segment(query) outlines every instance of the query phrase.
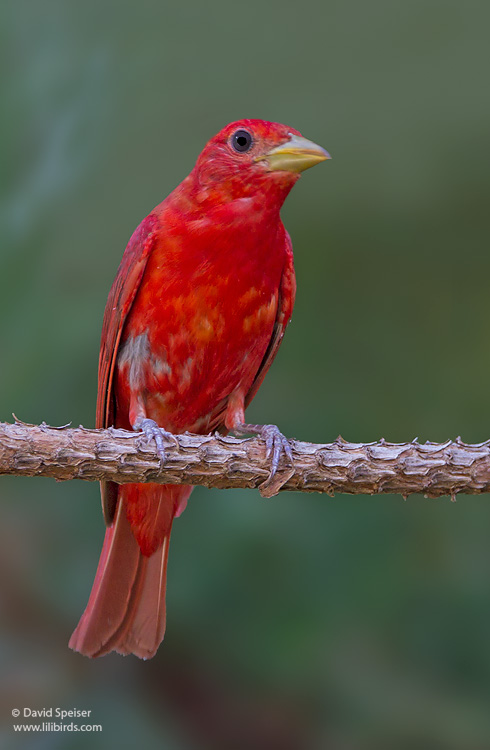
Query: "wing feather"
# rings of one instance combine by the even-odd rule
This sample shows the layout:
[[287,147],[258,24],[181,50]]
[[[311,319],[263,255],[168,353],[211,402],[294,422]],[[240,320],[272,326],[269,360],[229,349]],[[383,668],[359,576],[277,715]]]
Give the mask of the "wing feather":
[[256,394],[276,356],[287,326],[291,318],[294,305],[296,290],[296,284],[292,246],[291,239],[286,231],[286,261],[280,285],[278,303],[277,314],[269,344],[254,380],[245,398],[245,407],[247,407]]
[[[115,413],[113,393],[113,379],[119,344],[125,321],[140,285],[150,253],[155,244],[159,223],[155,214],[150,214],[141,223],[130,238],[116,276],[109,293],[103,319],[98,374],[98,388],[96,412],[96,428],[103,428],[113,425],[115,421]],[[117,498],[117,485],[110,482],[101,482],[102,505],[106,522],[111,523],[114,516]]]

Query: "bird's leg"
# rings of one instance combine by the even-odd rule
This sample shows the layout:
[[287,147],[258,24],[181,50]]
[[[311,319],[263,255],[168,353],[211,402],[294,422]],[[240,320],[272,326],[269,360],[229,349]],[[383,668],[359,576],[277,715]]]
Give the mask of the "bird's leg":
[[237,435],[244,435],[248,434],[258,436],[265,440],[266,448],[266,458],[271,460],[270,478],[272,479],[276,474],[281,456],[285,455],[293,467],[294,461],[290,445],[288,440],[280,431],[276,425],[271,424],[261,425],[243,423],[234,427],[233,430]]
[[[269,424],[263,425],[249,424],[245,422],[245,395],[240,389],[230,394],[225,417],[225,426],[238,435],[256,435],[264,439],[266,447],[266,457],[271,459],[270,475],[258,488],[262,496],[269,497],[275,495],[294,473],[294,462],[290,444],[286,438],[280,431],[277,426]],[[289,468],[285,468],[278,473],[279,460],[284,455],[290,465]]]
[[166,460],[166,454],[164,444],[164,439],[168,442],[173,441],[179,448],[179,443],[174,435],[158,425],[155,421],[147,416],[147,410],[144,392],[140,387],[130,387],[129,421],[134,431],[142,431],[148,444],[151,444],[152,440],[155,442],[157,453],[160,459],[160,466],[163,467]]
[[153,419],[141,416],[136,419],[132,426],[134,430],[143,432],[148,443],[150,444],[153,439],[157,449],[157,453],[160,459],[160,464],[162,468],[165,463],[166,459],[166,454],[164,444],[164,439],[175,443],[179,448],[179,444],[176,436],[158,425]]

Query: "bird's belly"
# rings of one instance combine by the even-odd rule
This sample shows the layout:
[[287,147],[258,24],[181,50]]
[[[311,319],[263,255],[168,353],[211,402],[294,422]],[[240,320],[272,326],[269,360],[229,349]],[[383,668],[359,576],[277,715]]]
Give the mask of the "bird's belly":
[[149,320],[144,330],[133,328],[129,319],[118,358],[116,393],[118,415],[128,414],[131,397],[143,399],[147,416],[170,431],[176,432],[189,431],[206,433],[220,425],[224,418],[224,411],[230,394],[238,389],[247,393],[256,375],[270,341],[277,311],[278,295],[277,290],[269,293],[252,289],[228,305],[216,299],[213,304],[196,304],[196,299],[175,301],[171,308]]

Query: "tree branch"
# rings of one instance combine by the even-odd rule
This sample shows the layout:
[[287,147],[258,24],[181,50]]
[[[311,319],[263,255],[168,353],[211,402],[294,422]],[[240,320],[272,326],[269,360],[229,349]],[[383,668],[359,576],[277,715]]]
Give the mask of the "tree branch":
[[278,475],[273,481],[268,480],[270,462],[266,459],[263,441],[257,438],[241,440],[228,436],[179,435],[166,445],[167,460],[162,468],[153,445],[149,445],[142,434],[118,429],[53,428],[46,425],[35,426],[16,421],[16,424],[0,423],[0,474],[6,475],[51,477],[58,480],[81,479],[90,481],[107,480],[119,483],[146,482],[201,485],[220,488],[258,488],[265,497],[275,494],[281,489],[311,492],[360,494],[399,493],[405,497],[413,493],[422,493],[429,497],[449,495],[453,498],[458,493],[477,494],[490,491],[490,441],[474,445],[465,444],[459,439],[441,444],[412,442],[399,444],[382,441],[366,444],[349,443],[340,438],[330,444],[314,444],[291,440],[295,468],[282,458]]

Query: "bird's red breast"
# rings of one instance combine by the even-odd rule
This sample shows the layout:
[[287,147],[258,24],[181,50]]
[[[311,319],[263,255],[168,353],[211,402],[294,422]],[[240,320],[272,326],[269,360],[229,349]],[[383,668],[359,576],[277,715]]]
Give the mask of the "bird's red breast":
[[134,424],[134,415],[130,414],[130,391],[144,390],[148,415],[171,432],[208,432],[224,412],[228,396],[238,388],[248,393],[269,344],[277,314],[280,284],[287,258],[288,244],[285,231],[277,215],[273,221],[266,215],[263,220],[268,221],[265,231],[243,232],[244,213],[265,214],[263,206],[248,199],[241,211],[234,210],[227,224],[219,226],[208,216],[201,217],[198,231],[184,222],[171,221],[172,232],[165,231],[167,217],[175,212],[171,199],[155,210],[159,224],[154,247],[123,331],[118,362],[116,386],[117,414],[128,420],[123,426]]

